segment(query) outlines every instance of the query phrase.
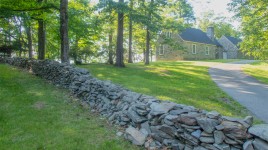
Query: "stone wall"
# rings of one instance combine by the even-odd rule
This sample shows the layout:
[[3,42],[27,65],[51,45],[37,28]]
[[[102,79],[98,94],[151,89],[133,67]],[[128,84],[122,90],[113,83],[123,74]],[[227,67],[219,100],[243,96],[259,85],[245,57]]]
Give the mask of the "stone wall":
[[5,63],[30,70],[33,74],[50,81],[54,84],[67,88],[74,96],[78,97],[81,101],[89,104],[91,111],[96,112],[105,117],[112,123],[124,127],[125,129],[124,133],[118,132],[118,135],[124,135],[124,137],[136,145],[144,146],[147,149],[152,149],[197,150],[204,150],[208,149],[215,150],[235,150],[239,149],[252,150],[268,150],[268,125],[266,124],[252,126],[253,118],[249,116],[243,119],[234,118],[223,116],[216,111],[206,112],[208,111],[198,109],[192,106],[188,106],[167,101],[162,101],[150,96],[130,91],[120,86],[107,81],[102,81],[95,78],[86,70],[48,60],[43,61],[18,58],[8,58]]

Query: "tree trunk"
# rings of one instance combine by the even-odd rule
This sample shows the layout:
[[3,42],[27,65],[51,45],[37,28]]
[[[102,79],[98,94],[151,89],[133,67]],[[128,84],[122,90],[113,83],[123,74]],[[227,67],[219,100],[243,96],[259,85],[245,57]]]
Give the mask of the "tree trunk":
[[[130,12],[129,19],[129,54],[128,63],[133,63],[132,48],[132,28],[133,30],[132,21],[132,16],[130,15],[132,15]],[[130,0],[130,7],[131,11],[130,9],[131,12],[133,8],[133,0]]]
[[146,33],[146,43],[145,58],[145,65],[149,65],[149,58],[150,44],[150,32],[147,26]]
[[[145,65],[149,65],[149,58],[150,44],[150,31],[148,26],[147,24],[146,31],[146,45],[145,60]],[[149,10],[148,15],[149,23],[151,23],[151,15],[152,13],[150,9]],[[152,6],[154,2],[154,0],[151,0],[150,5]]]
[[109,58],[108,62],[109,64],[113,64],[114,62],[113,63],[113,58],[112,45],[113,35],[111,31],[109,34],[109,41],[108,52]]
[[33,54],[32,41],[32,30],[30,25],[28,24],[29,25],[25,25],[26,34],[27,34],[28,48],[28,55],[30,59],[33,58]]
[[[40,60],[44,60],[45,58],[45,43],[46,39],[45,34],[45,23],[43,19],[39,19],[38,22],[38,59]],[[43,0],[38,0],[39,3],[43,2]]]
[[69,47],[68,30],[68,0],[61,0],[60,3],[60,29],[61,45],[61,62],[69,64]]
[[[120,67],[125,67],[124,63],[123,52],[124,54],[123,45],[123,24],[124,14],[123,12],[119,12],[118,15],[118,25],[117,40],[116,58],[116,61],[115,66]],[[124,0],[119,0],[119,3],[124,3]]]

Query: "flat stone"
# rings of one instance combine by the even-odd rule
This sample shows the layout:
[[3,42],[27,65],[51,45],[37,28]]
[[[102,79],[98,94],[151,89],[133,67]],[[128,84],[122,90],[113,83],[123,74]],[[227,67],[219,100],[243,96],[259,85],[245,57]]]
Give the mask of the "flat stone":
[[193,132],[190,134],[198,139],[200,138],[201,134],[201,130],[197,130]]
[[220,150],[230,150],[230,146],[226,144],[218,144],[214,143],[213,146],[214,146]]
[[213,137],[200,137],[199,140],[204,143],[214,143],[215,141]]
[[166,119],[173,122],[177,122],[179,117],[178,115],[169,115],[165,116],[165,118]]
[[167,113],[176,106],[176,103],[171,103],[173,102],[167,103],[168,102],[157,103],[153,102],[150,106],[151,110],[150,114],[155,116],[158,115],[164,114]]
[[208,133],[204,131],[201,133],[202,138],[203,137],[213,137],[213,134],[212,133]]
[[209,150],[220,150],[214,146],[215,145],[205,143],[201,143],[201,147],[202,146],[208,149]]
[[214,136],[215,142],[216,144],[220,144],[223,143],[223,142],[225,138],[225,137],[224,133],[221,131],[216,131],[218,130],[214,131]]
[[188,113],[190,111],[188,110],[183,109],[179,109],[177,110],[172,110],[168,113],[170,114],[173,115],[179,115],[184,113]]
[[180,136],[185,139],[188,143],[192,143],[190,144],[196,146],[199,144],[199,140],[196,138],[190,135],[190,134],[185,133]]
[[141,132],[135,128],[131,126],[130,126],[126,129],[125,134],[126,132],[126,138],[131,141],[134,145],[142,145],[144,144],[147,137],[146,135],[145,135]]
[[254,150],[252,143],[252,140],[248,140],[250,141],[246,141],[243,145],[243,150]]
[[217,130],[223,130],[224,128],[224,126],[223,125],[219,125],[215,127]]
[[179,119],[179,123],[180,122],[184,124],[192,126],[196,126],[197,124],[196,116],[197,117],[201,115],[197,113],[189,113],[187,114],[181,114]]
[[145,122],[141,124],[141,129],[145,129],[150,135],[151,132],[150,127],[148,121]]
[[214,119],[206,118],[197,118],[197,122],[201,127],[202,129],[208,133],[214,133],[212,132],[216,129],[215,128],[219,123],[219,121]]
[[217,119],[221,117],[221,114],[216,111],[210,111],[212,112],[208,112],[206,115],[208,118],[213,119]]
[[247,139],[249,135],[248,136],[247,129],[247,128],[240,124],[240,123],[228,121],[224,121],[220,124],[223,126],[224,126],[223,132],[226,134],[229,134],[233,136],[231,137],[235,137],[237,139]]
[[258,125],[255,125],[250,128],[249,128],[248,132],[251,134],[256,136],[267,142],[268,142],[268,124],[262,124]]
[[148,119],[142,116],[140,116],[133,110],[131,109],[133,108],[129,108],[128,112],[127,110],[127,115],[133,122],[138,123],[142,123],[148,120]]
[[162,125],[159,130],[160,130],[168,134],[173,137],[175,137],[176,133],[176,130],[178,130],[174,127],[173,127],[166,125]]
[[253,147],[254,145],[255,150],[268,150],[268,143],[260,139],[256,138],[253,142]]
[[207,150],[207,149],[201,146],[197,146],[199,147],[194,147],[194,149],[192,150]]

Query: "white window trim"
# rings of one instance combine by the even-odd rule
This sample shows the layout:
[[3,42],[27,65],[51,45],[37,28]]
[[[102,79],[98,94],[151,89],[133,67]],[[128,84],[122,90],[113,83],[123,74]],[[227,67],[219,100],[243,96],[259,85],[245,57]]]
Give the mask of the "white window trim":
[[171,32],[165,32],[166,39],[167,38],[171,38]]
[[[159,51],[159,55],[164,55],[164,52],[165,48],[164,45],[160,45]],[[163,53],[161,53],[161,49],[162,51]]]
[[[192,50],[192,54],[197,54],[197,49],[196,44],[192,44]],[[194,53],[194,48],[193,47],[195,47],[195,51]]]
[[205,55],[210,55],[210,50],[208,46],[206,46],[205,53]]

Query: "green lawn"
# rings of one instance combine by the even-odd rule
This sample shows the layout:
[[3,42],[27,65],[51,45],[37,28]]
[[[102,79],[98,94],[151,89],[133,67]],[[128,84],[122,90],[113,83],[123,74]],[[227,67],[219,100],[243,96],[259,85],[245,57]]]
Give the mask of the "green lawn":
[[214,82],[211,79],[208,73],[208,67],[202,66],[198,66],[194,65],[194,62],[153,62],[149,66],[145,66],[142,64],[127,64],[127,68],[116,68],[110,65],[103,64],[99,64],[81,65],[80,67],[90,70],[92,74],[98,78],[105,80],[110,80],[114,82],[122,85],[127,88],[137,92],[143,93],[155,96],[160,99],[165,100],[170,100],[176,102],[195,106],[195,107],[207,110],[216,110],[221,113],[225,115],[231,116],[242,117],[248,115],[247,111],[239,104],[233,100],[218,88]]
[[245,65],[243,68],[244,72],[254,77],[262,82],[266,83],[267,85],[268,83],[268,63],[267,61],[265,62],[256,62],[252,64]]
[[30,74],[10,67],[6,65],[0,64],[0,149],[6,150],[11,149],[29,150],[30,149],[74,149],[111,150],[139,149],[121,138],[116,137],[114,128],[108,125],[105,120],[93,115],[86,109],[81,107],[78,103],[69,97],[66,90],[56,88],[56,87]]

